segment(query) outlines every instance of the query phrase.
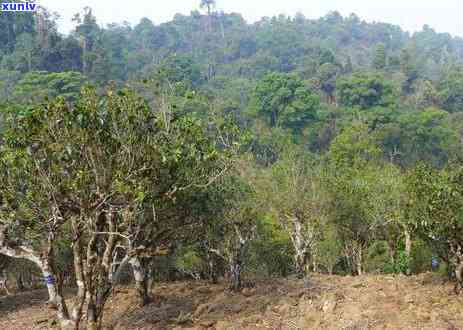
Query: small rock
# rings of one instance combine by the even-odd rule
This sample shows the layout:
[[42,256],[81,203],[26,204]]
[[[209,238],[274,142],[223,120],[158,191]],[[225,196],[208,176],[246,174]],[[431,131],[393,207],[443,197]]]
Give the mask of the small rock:
[[212,301],[212,302],[216,303],[220,303],[228,300],[228,298],[229,294],[225,292],[222,292],[216,296],[215,297]]
[[406,303],[414,303],[415,301],[415,297],[413,295],[409,294],[405,296],[404,299]]
[[216,328],[216,330],[229,330],[230,328],[230,324],[228,322],[222,321],[218,321],[220,322],[217,322],[215,326]]
[[233,313],[237,314],[241,312],[243,308],[241,305],[235,305],[230,308],[230,309]]
[[213,327],[216,323],[216,321],[210,320],[206,320],[201,322],[200,321],[200,326],[204,328],[209,328]]
[[336,301],[332,300],[328,300],[323,303],[322,310],[325,313],[329,313],[333,312],[336,307],[337,304]]
[[253,315],[248,317],[245,319],[246,322],[250,324],[254,324],[254,325],[259,323],[261,319],[261,316],[257,315]]
[[115,289],[115,293],[118,294],[127,294],[130,292],[126,289],[125,289],[119,288],[121,289]]
[[304,296],[305,292],[303,291],[295,291],[290,293],[289,292],[289,297],[294,298],[302,298],[300,297]]
[[247,288],[246,288],[242,290],[242,294],[246,297],[250,297],[254,295],[255,295],[256,291],[255,289]]
[[197,317],[201,315],[210,309],[210,304],[206,303],[199,305],[196,309],[194,313],[194,316]]
[[298,305],[301,310],[305,309],[309,309],[313,307],[313,303],[312,299],[309,299],[301,298],[299,301]]
[[344,329],[349,330],[368,330],[370,327],[369,321],[367,320],[356,320],[358,321],[354,321],[350,322],[350,324],[344,327]]
[[206,287],[199,287],[196,291],[202,294],[210,294],[211,292],[210,288]]
[[423,308],[419,308],[416,312],[417,318],[424,321],[428,321],[431,320],[431,316],[430,312]]
[[278,314],[282,315],[286,315],[290,312],[291,308],[292,307],[288,304],[283,304],[285,305],[276,306],[276,310],[275,310]]

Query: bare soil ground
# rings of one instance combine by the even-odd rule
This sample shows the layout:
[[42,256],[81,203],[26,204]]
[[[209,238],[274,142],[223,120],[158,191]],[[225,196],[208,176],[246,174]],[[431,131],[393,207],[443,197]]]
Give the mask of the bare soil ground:
[[[452,293],[452,284],[444,282],[434,274],[423,274],[415,277],[374,275],[359,277],[348,277],[317,275],[313,276],[309,287],[305,288],[303,282],[293,279],[285,279],[256,281],[253,287],[244,289],[241,293],[231,293],[226,290],[224,285],[210,285],[206,283],[188,282],[158,284],[153,294],[156,298],[155,302],[141,309],[137,307],[135,291],[129,288],[120,288],[107,305],[105,324],[108,329],[122,330],[127,329],[280,329],[347,329],[351,330],[372,329],[463,329],[463,296],[457,296]],[[20,294],[13,297],[0,297],[0,330],[54,329],[53,313],[45,307],[46,292],[39,290]]]

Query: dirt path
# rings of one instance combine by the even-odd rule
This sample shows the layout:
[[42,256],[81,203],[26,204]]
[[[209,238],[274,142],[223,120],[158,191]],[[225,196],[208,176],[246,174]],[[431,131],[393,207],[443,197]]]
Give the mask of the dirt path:
[[[429,329],[437,330],[463,329],[463,297],[451,294],[452,284],[446,284],[431,274],[424,274],[416,277],[390,276],[345,277],[317,275],[313,277],[309,288],[304,288],[301,281],[286,279],[262,281],[257,282],[253,288],[244,289],[242,293],[234,294],[225,291],[222,285],[208,285],[201,283],[190,282],[159,284],[155,289],[156,302],[142,309],[137,308],[135,293],[130,289],[122,289],[107,303],[106,326],[112,329],[307,329]],[[50,329],[54,328],[52,314],[43,303],[46,299],[46,291],[35,291],[6,298],[0,296],[0,330]]]

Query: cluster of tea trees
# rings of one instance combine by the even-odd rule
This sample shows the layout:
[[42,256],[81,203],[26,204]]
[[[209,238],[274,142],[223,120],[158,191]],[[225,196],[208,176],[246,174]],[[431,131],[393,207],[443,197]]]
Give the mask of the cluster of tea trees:
[[[172,243],[184,233],[194,231],[201,215],[195,204],[199,195],[224,180],[233,166],[233,154],[238,145],[237,140],[231,140],[233,133],[224,123],[205,127],[202,122],[192,116],[151,109],[144,100],[128,90],[114,91],[109,89],[106,96],[97,97],[91,89],[85,89],[76,105],[68,106],[61,97],[50,103],[4,112],[0,153],[0,230],[0,253],[10,257],[30,260],[40,268],[47,285],[51,302],[58,307],[58,315],[62,325],[73,324],[77,329],[85,307],[89,328],[95,328],[101,321],[104,305],[117,279],[119,270],[126,264],[132,265],[137,288],[144,303],[148,300],[146,277],[142,259],[168,253]],[[78,302],[70,311],[56,279],[54,260],[56,246],[60,240],[72,246],[74,268]]]
[[[358,275],[370,272],[413,273],[429,270],[432,257],[437,258],[461,289],[463,262],[461,183],[463,115],[463,40],[426,27],[412,35],[391,24],[362,22],[355,14],[345,18],[334,12],[319,19],[279,16],[247,24],[239,14],[222,14],[215,11],[215,1],[200,1],[206,14],[176,15],[172,21],[157,25],[145,17],[135,26],[113,24],[102,28],[89,7],[75,18],[76,27],[67,37],[58,33],[52,15],[0,15],[0,25],[7,33],[0,35],[0,256],[8,256],[6,271],[21,285],[21,269],[35,263],[48,288],[51,303],[57,307],[61,325],[77,328],[84,314],[90,327],[100,327],[106,299],[130,269],[142,304],[150,301],[148,281],[180,279],[199,279],[217,282],[226,277],[232,290],[240,290],[244,277],[297,275],[307,279],[310,271]],[[72,305],[62,296],[62,279],[78,288],[76,303]],[[97,89],[82,88],[91,81]]]

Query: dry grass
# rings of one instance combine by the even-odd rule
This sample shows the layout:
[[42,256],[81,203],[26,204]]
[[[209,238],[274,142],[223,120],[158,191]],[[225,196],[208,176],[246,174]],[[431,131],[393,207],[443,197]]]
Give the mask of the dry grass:
[[[310,288],[304,288],[303,282],[293,279],[258,281],[254,287],[235,294],[226,291],[224,285],[211,285],[195,282],[167,283],[159,284],[153,294],[156,298],[155,302],[142,309],[137,307],[135,293],[132,289],[124,288],[118,290],[107,305],[105,323],[108,329],[277,329],[434,329],[463,329],[463,297],[452,294],[452,284],[443,282],[432,274],[423,274],[415,277],[372,275],[361,277],[347,277],[316,275],[312,278]],[[14,297],[0,297],[0,329],[53,329],[53,313],[43,304],[47,293],[39,290],[18,295]]]

